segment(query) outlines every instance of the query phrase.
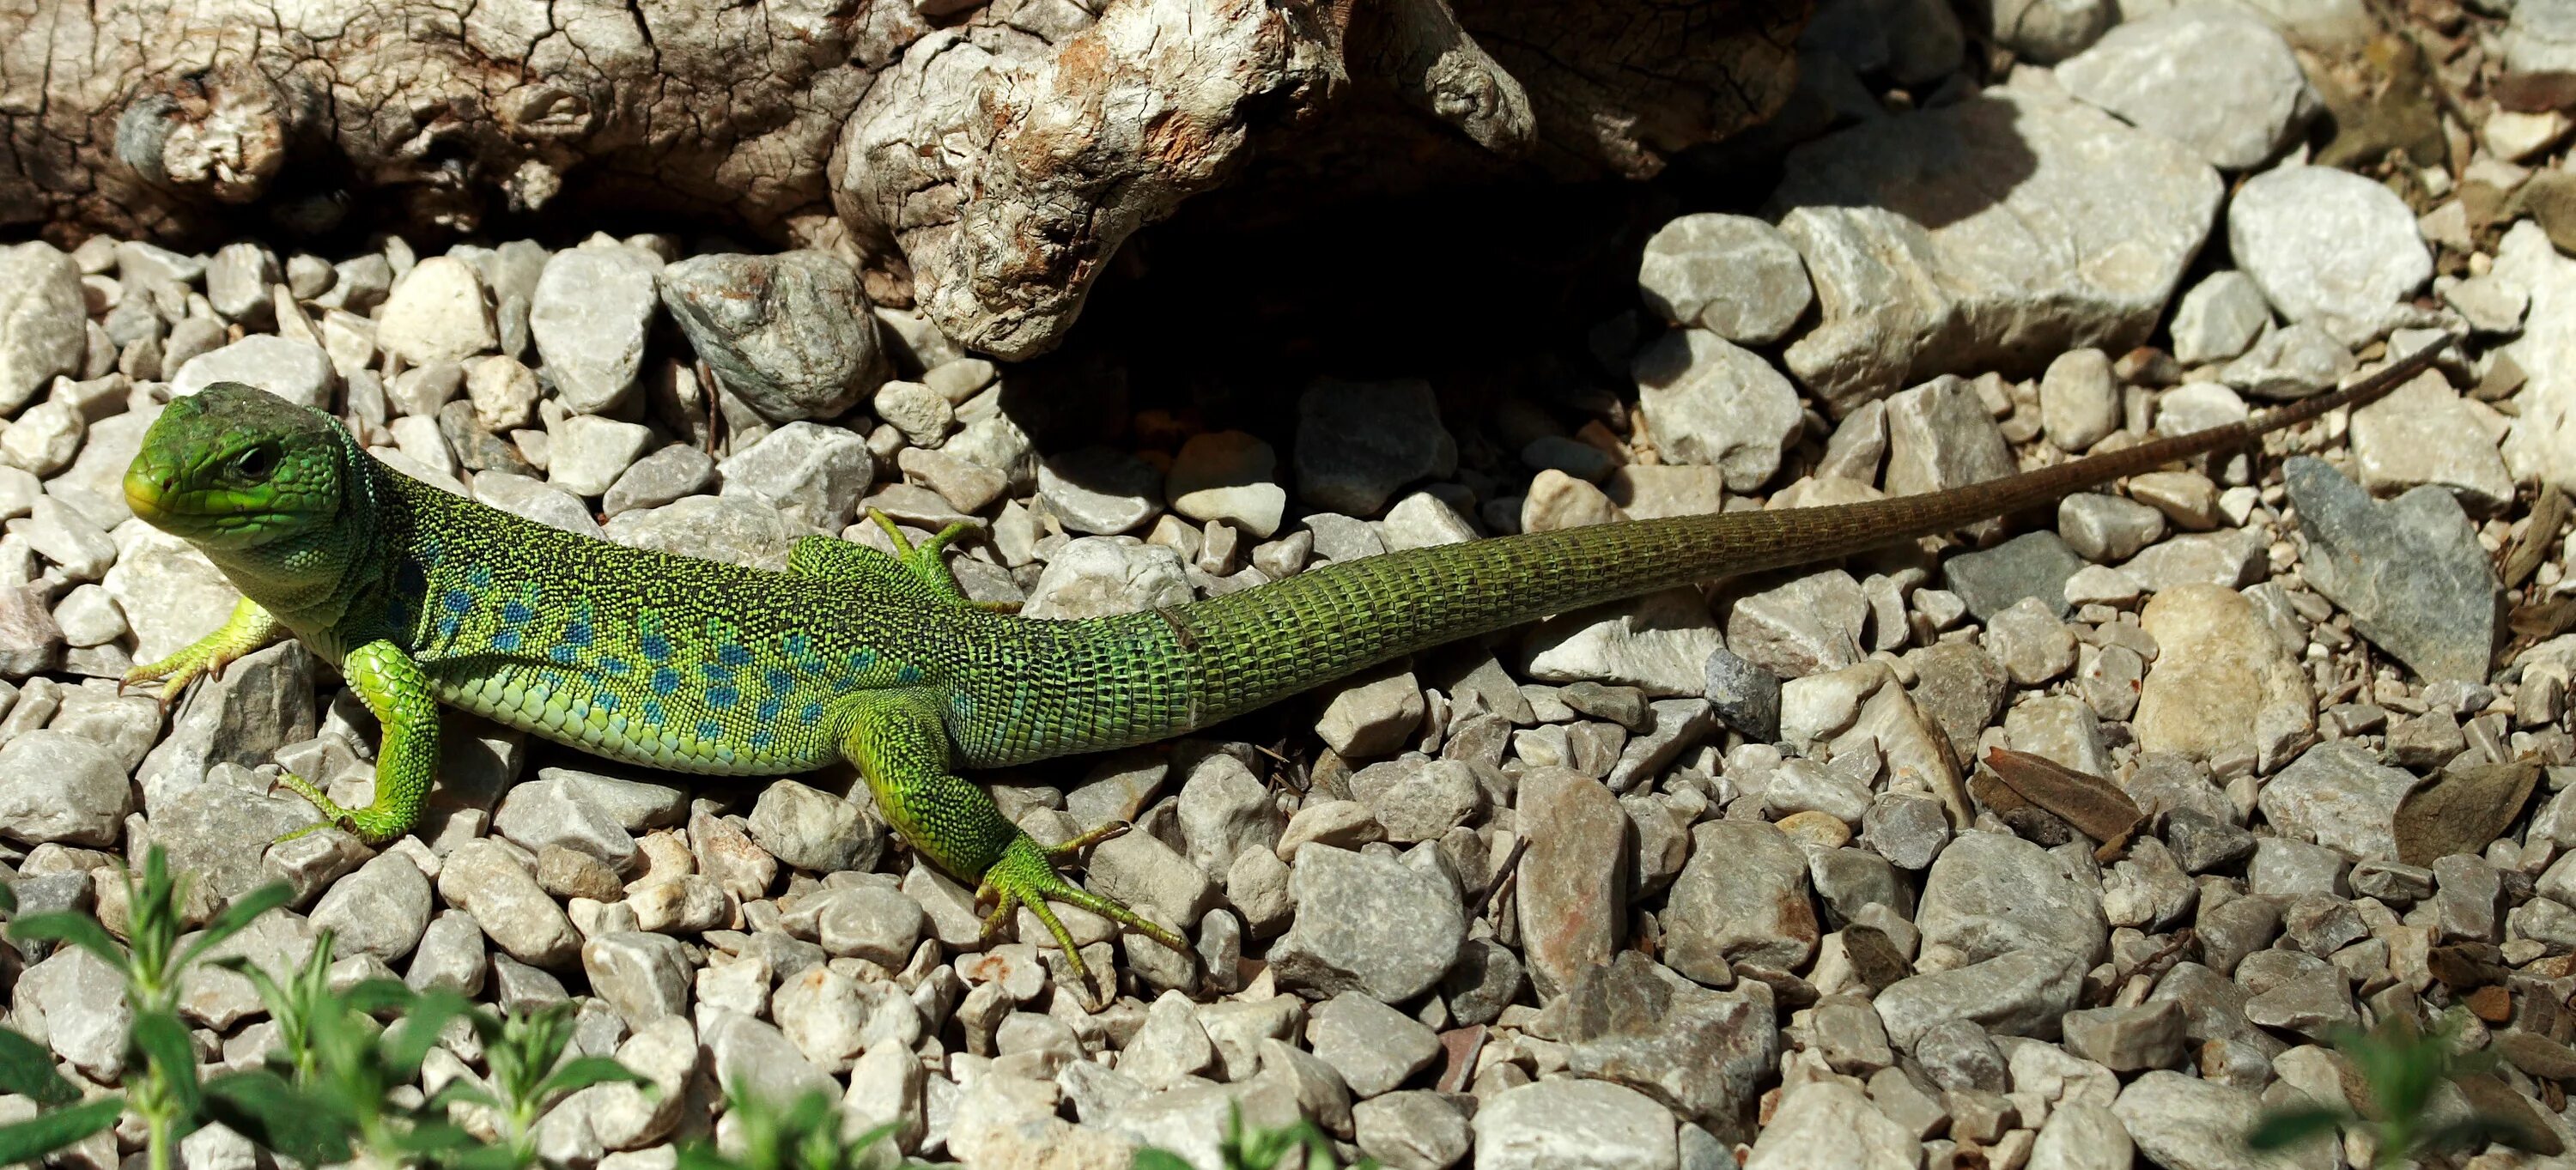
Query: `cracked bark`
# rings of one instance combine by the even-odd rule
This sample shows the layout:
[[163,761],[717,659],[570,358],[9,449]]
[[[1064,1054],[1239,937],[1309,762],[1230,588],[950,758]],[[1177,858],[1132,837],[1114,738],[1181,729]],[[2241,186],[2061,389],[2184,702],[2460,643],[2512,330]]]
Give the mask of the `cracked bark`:
[[0,0],[0,228],[36,229],[65,241],[94,231],[188,246],[239,232],[295,234],[354,222],[424,235],[477,231],[499,214],[578,223],[601,210],[646,208],[710,218],[777,242],[838,249],[860,263],[881,302],[917,302],[951,338],[1002,358],[1029,357],[1057,345],[1120,242],[1196,194],[1289,178],[1351,195],[1504,179],[1651,176],[1675,150],[1719,139],[1767,116],[1787,95],[1807,0],[1561,0],[586,0]]

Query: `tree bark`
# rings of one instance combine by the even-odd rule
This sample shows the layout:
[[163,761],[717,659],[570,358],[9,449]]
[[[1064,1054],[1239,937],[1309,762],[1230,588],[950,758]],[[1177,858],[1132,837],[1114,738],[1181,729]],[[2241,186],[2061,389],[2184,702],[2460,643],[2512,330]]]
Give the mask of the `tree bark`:
[[1759,122],[1788,95],[1807,0],[1558,0],[665,0],[0,0],[0,226],[36,227],[64,242],[95,231],[189,247],[240,232],[293,235],[361,225],[435,236],[651,210],[705,217],[776,242],[839,250],[860,264],[881,303],[917,303],[955,341],[1004,358],[1030,357],[1059,343],[1096,275],[1130,233],[1207,190],[1290,177],[1351,195],[1507,179],[1653,175],[1671,153]]

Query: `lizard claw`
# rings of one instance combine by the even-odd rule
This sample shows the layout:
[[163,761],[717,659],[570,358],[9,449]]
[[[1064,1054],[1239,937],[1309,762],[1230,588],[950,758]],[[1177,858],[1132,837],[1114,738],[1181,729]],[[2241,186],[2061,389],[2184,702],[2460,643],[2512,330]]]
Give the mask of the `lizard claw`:
[[[1121,821],[1089,831],[1062,845],[1048,849],[1022,833],[986,872],[977,893],[978,901],[990,897],[996,906],[983,922],[984,938],[996,937],[1013,907],[1024,905],[1055,938],[1074,981],[1089,989],[1092,977],[1072,936],[1048,903],[1063,902],[1115,921],[1196,962],[1197,955],[1177,932],[1145,918],[1120,903],[1077,886],[1057,872],[1056,861],[1090,845],[1125,833],[1130,826]],[[1103,1006],[1103,998],[1093,998],[1093,1010]]]

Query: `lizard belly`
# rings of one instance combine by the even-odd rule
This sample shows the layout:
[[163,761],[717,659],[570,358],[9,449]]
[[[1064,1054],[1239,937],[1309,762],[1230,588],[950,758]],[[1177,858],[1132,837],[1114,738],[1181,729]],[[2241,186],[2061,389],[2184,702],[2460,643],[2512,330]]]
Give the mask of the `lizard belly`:
[[685,772],[715,775],[752,775],[812,771],[839,760],[831,721],[803,721],[784,715],[764,720],[739,713],[719,713],[708,709],[701,695],[685,691],[664,695],[639,694],[552,666],[510,663],[471,673],[429,672],[441,702],[535,735],[614,760]]

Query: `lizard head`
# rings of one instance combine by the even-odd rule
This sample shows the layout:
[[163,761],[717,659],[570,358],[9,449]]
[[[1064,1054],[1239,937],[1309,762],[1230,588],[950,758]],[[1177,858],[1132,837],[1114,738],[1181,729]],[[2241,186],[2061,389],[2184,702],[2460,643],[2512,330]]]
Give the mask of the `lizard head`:
[[222,382],[170,403],[152,424],[122,483],[127,500],[138,517],[213,554],[289,549],[310,544],[305,538],[334,524],[341,510],[345,470],[343,433],[331,418],[242,383]]

